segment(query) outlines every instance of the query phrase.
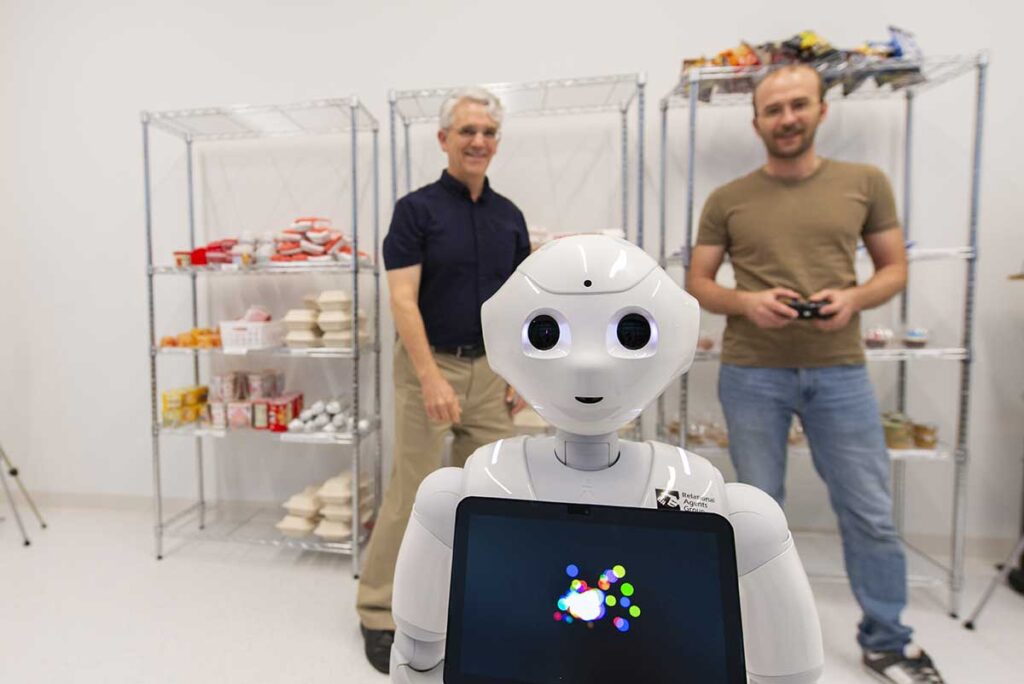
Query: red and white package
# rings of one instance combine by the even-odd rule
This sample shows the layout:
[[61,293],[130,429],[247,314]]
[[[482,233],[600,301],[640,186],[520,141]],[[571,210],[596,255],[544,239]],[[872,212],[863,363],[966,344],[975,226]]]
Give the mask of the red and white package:
[[323,245],[316,244],[307,240],[303,240],[300,244],[301,249],[304,253],[312,255],[321,255],[325,253],[325,249]]
[[271,314],[264,308],[257,306],[250,306],[241,319],[248,322],[267,322],[271,320]]
[[283,242],[278,244],[277,249],[277,254],[285,256],[290,256],[298,254],[302,252],[301,242]]
[[305,236],[307,240],[319,245],[323,245],[331,240],[331,231],[326,229],[316,228],[308,231]]

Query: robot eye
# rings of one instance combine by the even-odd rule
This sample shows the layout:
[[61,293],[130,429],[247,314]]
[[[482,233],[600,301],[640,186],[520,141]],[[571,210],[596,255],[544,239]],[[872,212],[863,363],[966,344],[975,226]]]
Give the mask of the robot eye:
[[629,313],[619,320],[616,330],[618,340],[622,346],[629,350],[634,351],[642,349],[649,343],[652,333],[650,324],[644,316],[636,313]]
[[544,313],[533,318],[528,325],[527,336],[529,341],[534,348],[541,351],[546,351],[552,349],[558,342],[560,334],[559,323],[551,316]]

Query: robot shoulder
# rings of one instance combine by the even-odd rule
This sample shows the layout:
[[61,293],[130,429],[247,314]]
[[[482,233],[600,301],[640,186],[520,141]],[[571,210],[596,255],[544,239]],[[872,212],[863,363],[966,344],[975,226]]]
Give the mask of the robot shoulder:
[[745,575],[784,553],[793,543],[784,512],[773,498],[758,488],[740,483],[731,483],[725,486],[729,510],[729,520],[734,529],[739,575]]
[[519,436],[496,441],[479,448],[468,459],[465,468],[465,496],[474,496],[523,499],[536,499],[531,482],[526,456],[525,444],[526,436]]
[[653,448],[654,457],[651,473],[652,484],[648,492],[651,502],[650,507],[710,513],[728,516],[729,510],[724,481],[720,471],[705,458],[676,446],[658,442],[650,442]]
[[465,478],[463,468],[447,467],[433,472],[421,483],[416,496],[413,514],[423,527],[450,548],[453,543],[455,516],[458,503],[463,497]]

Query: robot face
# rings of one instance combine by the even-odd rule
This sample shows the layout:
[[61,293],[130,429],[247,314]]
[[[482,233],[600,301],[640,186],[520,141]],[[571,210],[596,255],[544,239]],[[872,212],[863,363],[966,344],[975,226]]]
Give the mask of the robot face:
[[554,240],[525,260],[498,292],[483,305],[482,320],[489,363],[551,424],[572,434],[597,435],[612,432],[634,418],[692,363],[699,329],[699,307],[695,299],[683,291],[645,252],[629,242],[598,235],[581,235]]

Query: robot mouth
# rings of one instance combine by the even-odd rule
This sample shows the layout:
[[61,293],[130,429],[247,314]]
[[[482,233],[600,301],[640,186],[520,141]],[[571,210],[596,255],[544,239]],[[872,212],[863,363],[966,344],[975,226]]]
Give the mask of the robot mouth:
[[584,397],[576,396],[575,399],[579,402],[585,404],[596,404],[602,401],[604,397]]

